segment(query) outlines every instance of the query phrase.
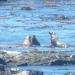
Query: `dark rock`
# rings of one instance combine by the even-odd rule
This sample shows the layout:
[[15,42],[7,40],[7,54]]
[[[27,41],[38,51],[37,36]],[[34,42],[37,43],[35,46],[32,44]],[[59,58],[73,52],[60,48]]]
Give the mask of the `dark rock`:
[[75,65],[75,61],[73,60],[67,61],[69,60],[65,60],[61,59],[63,60],[59,59],[54,61],[53,62],[52,60],[51,65]]
[[5,65],[6,65],[6,63],[1,57],[0,59],[0,64]]
[[56,20],[69,20],[71,18],[69,17],[64,15],[58,14],[54,14],[53,18],[51,19]]
[[65,75],[75,75],[75,73],[71,72],[67,72],[69,73],[65,73]]
[[5,66],[4,65],[0,65],[0,71],[5,71]]
[[29,75],[43,75],[43,72],[37,71],[30,71]]
[[22,7],[21,10],[28,10],[28,11],[33,9],[30,7]]
[[5,67],[6,63],[1,57],[0,59],[0,71],[5,71]]
[[8,1],[6,0],[0,0],[1,1]]
[[22,71],[18,70],[20,71],[12,71],[12,74],[15,75],[43,75],[43,72],[38,71],[26,70]]
[[75,58],[75,55],[71,55],[70,58]]
[[17,66],[28,66],[28,64],[26,63],[24,63],[19,65]]
[[63,15],[59,15],[61,16],[58,16],[58,19],[62,20],[66,20],[69,19],[69,18]]

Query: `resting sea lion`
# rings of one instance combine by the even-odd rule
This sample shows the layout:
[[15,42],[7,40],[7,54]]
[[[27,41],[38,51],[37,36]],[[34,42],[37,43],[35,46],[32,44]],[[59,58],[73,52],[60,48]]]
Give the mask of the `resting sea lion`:
[[65,48],[70,47],[66,44],[64,44],[60,41],[59,41],[58,37],[57,37],[55,32],[49,32],[49,33],[51,37],[51,46],[54,47]]

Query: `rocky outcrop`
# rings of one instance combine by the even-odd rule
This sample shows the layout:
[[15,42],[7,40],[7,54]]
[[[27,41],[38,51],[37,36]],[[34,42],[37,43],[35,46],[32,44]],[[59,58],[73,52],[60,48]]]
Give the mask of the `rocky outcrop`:
[[18,55],[14,57],[13,56],[13,61],[17,62],[13,64],[15,64],[19,66],[23,66],[26,65],[24,66],[31,65],[48,65],[46,66],[51,65],[75,65],[75,59],[73,59],[69,56],[62,53],[54,52],[42,51],[44,52],[40,51],[34,51],[36,52],[32,51],[34,52],[23,52]]
[[65,73],[65,75],[75,75],[75,73],[71,72],[67,72],[69,73]]
[[26,71],[18,71],[12,72],[12,74],[17,75],[43,75],[43,72],[38,71],[34,71],[28,70]]
[[4,58],[0,58],[0,71],[5,71],[5,66],[7,63],[6,64],[5,60],[2,59]]
[[60,60],[62,59],[58,59],[56,60],[52,62],[51,61],[51,65],[72,65],[70,64],[75,65],[75,61],[71,60],[70,61],[68,60],[62,60],[64,59]]
[[25,10],[29,11],[33,9],[30,7],[21,7],[21,10]]
[[8,1],[6,0],[0,0],[1,1]]
[[[8,53],[4,53],[5,56],[4,57],[5,60],[8,65],[11,64],[9,65],[16,66],[22,66],[35,65],[43,65],[50,66],[54,65],[52,66],[57,65],[75,65],[75,60],[74,55],[67,55],[63,53],[57,52],[41,51],[32,51],[30,52],[26,52],[18,53],[14,55],[11,53],[12,54]],[[1,54],[0,52],[0,58],[3,59],[3,55],[2,57],[3,53]]]

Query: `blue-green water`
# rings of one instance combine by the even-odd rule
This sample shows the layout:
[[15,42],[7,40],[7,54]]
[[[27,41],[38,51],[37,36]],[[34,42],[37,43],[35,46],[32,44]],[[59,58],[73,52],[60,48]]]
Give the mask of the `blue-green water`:
[[44,72],[44,75],[63,75],[68,72],[75,72],[75,66],[47,66],[49,67],[45,66],[24,66],[22,67],[18,67],[18,69],[23,70],[28,70],[39,71]]
[[[3,3],[3,6],[1,3],[0,10],[0,45],[11,45],[22,44],[24,39],[25,39],[26,35],[36,35],[41,45],[41,46],[45,46],[50,45],[50,36],[48,32],[50,31],[51,33],[52,31],[56,32],[60,40],[70,45],[75,45],[75,6],[74,4],[68,5],[64,5],[64,4],[58,7],[47,7],[42,4],[44,3],[36,0],[35,0],[36,2],[37,3],[30,1],[30,2],[33,9],[34,10],[29,11],[25,10],[21,10],[21,7],[25,6],[24,1],[20,1],[14,2],[13,1],[8,3]],[[49,75],[50,75],[48,72],[50,72],[52,73],[52,75],[58,75],[58,74],[71,71],[71,72],[75,72],[74,69],[75,71],[75,66],[66,66],[68,67],[64,66],[46,67],[36,67],[36,66],[32,68],[31,66],[28,68],[32,69],[37,70],[37,69],[43,71],[48,73],[45,74],[46,75],[48,74]],[[37,47],[32,47],[34,48],[0,48],[0,50],[18,51],[22,51],[35,50],[33,49],[38,50],[47,50],[56,51],[60,52],[58,51],[63,51],[65,53],[70,54],[68,53],[75,54],[75,49],[74,47],[65,49],[58,48],[52,49],[54,48]],[[64,15],[68,17],[73,17],[73,20],[71,20],[67,22],[63,22],[60,20],[56,20],[54,15]],[[28,67],[24,67],[25,69]],[[39,68],[41,69],[38,69]]]

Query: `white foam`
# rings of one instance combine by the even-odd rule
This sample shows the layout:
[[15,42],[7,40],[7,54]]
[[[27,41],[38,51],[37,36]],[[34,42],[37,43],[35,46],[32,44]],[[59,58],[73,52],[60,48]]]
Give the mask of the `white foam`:
[[4,50],[4,52],[8,53],[6,54],[15,55],[20,54],[20,52],[16,51],[8,51]]

